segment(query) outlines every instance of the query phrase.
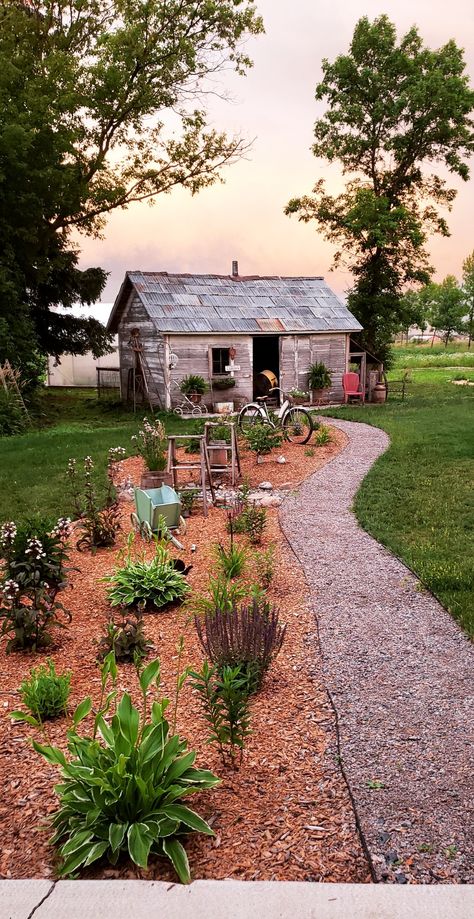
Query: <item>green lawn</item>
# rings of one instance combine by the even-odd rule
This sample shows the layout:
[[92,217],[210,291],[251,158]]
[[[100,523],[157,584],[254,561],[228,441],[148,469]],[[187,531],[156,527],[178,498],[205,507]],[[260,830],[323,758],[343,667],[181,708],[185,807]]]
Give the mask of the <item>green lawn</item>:
[[[461,376],[474,379],[474,374],[432,368],[411,371],[412,382],[407,402],[391,401],[385,405],[349,406],[330,412],[336,417],[369,423],[385,430],[391,438],[391,448],[376,463],[365,479],[356,497],[354,507],[358,520],[365,529],[407,563],[469,633],[474,636],[474,412],[474,387],[453,385],[452,379]],[[398,378],[404,363],[398,350],[397,368],[391,373]]]
[[[33,513],[56,517],[72,513],[65,473],[69,457],[75,457],[79,461],[89,454],[96,465],[96,481],[103,484],[108,449],[113,446],[123,446],[132,454],[130,438],[139,428],[145,410],[135,415],[118,404],[99,403],[94,390],[47,390],[35,408],[34,428],[29,434],[0,438],[0,522],[7,519],[19,520]],[[194,422],[185,422],[172,414],[164,417],[167,433],[180,433],[193,428]]]
[[396,360],[396,366],[408,369],[417,368],[439,367],[446,368],[459,367],[474,368],[474,347],[467,349],[467,342],[450,342],[446,348],[441,344],[437,344],[432,347],[428,344],[422,346],[418,345],[398,346],[394,348]]

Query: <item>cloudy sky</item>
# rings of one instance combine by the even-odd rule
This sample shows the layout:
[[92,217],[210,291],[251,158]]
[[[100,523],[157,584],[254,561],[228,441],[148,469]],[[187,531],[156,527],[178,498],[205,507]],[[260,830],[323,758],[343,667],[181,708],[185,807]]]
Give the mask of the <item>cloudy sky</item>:
[[[165,270],[172,272],[230,273],[232,259],[238,259],[240,274],[323,275],[340,295],[350,286],[350,275],[344,271],[330,272],[333,248],[318,236],[313,227],[284,216],[283,207],[290,197],[309,192],[317,178],[325,176],[333,191],[341,185],[338,169],[316,160],[311,153],[312,125],[324,107],[314,101],[314,88],[321,75],[321,58],[333,59],[348,48],[356,21],[365,14],[371,19],[385,12],[395,22],[400,34],[416,23],[427,45],[437,48],[451,38],[464,48],[469,73],[474,83],[474,6],[471,0],[420,0],[415,4],[406,0],[384,0],[383,4],[370,0],[257,0],[258,9],[264,17],[266,34],[248,43],[248,49],[255,63],[247,78],[224,75],[220,86],[232,96],[231,102],[214,99],[210,108],[213,125],[230,133],[237,132],[254,141],[249,157],[224,172],[225,184],[214,186],[194,198],[179,190],[161,198],[152,209],[145,202],[113,215],[108,224],[104,240],[82,240],[82,265],[99,264],[111,273],[102,300],[114,300],[126,269]],[[468,183],[452,182],[460,190],[449,220],[451,238],[434,238],[430,245],[432,261],[440,278],[449,273],[460,275],[462,259],[474,249],[473,219],[474,179]]]

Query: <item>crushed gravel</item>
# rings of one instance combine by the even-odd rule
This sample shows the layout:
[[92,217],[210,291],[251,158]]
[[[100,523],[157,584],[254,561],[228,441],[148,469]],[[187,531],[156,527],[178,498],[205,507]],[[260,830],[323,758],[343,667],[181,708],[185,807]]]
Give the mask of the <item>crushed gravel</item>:
[[350,507],[355,493],[374,461],[390,446],[387,434],[369,425],[329,420],[349,437],[347,448],[303,483],[297,494],[288,496],[279,512],[283,528],[306,573],[319,630],[324,680],[338,714],[342,761],[378,881],[398,883],[474,883],[473,688],[474,647],[449,614],[405,566],[359,527]]

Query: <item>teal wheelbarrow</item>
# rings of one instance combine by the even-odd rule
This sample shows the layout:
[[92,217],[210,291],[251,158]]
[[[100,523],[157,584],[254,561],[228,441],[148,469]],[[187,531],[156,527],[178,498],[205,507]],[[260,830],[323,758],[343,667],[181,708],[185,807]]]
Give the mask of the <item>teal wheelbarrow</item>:
[[175,490],[169,486],[163,484],[161,487],[148,489],[135,488],[135,502],[136,512],[131,513],[131,521],[134,528],[144,539],[150,540],[155,532],[160,538],[169,539],[179,550],[184,548],[180,542],[173,536],[171,530],[179,528],[180,533],[186,533],[186,524],[181,514],[181,502],[179,496]]

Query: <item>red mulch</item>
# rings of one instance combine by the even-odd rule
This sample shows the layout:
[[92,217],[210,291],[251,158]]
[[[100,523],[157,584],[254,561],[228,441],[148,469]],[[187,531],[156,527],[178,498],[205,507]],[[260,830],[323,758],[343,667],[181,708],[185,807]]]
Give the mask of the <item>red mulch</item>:
[[[275,543],[278,563],[270,594],[281,610],[281,620],[288,623],[286,640],[259,693],[252,700],[252,732],[240,771],[223,770],[217,753],[205,743],[206,729],[198,699],[188,684],[183,690],[178,713],[178,730],[198,752],[198,765],[213,769],[223,780],[216,790],[200,794],[189,803],[214,825],[215,839],[194,835],[187,844],[193,877],[271,880],[320,880],[336,882],[369,882],[369,870],[359,842],[349,796],[336,764],[334,719],[319,677],[319,661],[314,620],[307,602],[307,589],[302,570],[281,535],[277,511],[270,509],[262,549]],[[48,655],[13,653],[2,657],[0,740],[0,822],[2,839],[0,878],[44,877],[54,875],[54,851],[49,844],[44,819],[57,807],[53,786],[59,773],[35,753],[28,744],[31,728],[10,723],[7,712],[20,704],[17,689],[22,678]],[[114,569],[116,549],[87,553],[71,552],[71,562],[79,568],[61,599],[74,615],[68,631],[58,631],[56,648],[50,654],[59,669],[73,669],[71,708],[88,693],[97,701],[99,685],[94,642],[101,637],[110,611],[100,577]],[[186,643],[183,663],[199,667],[202,656],[188,612],[183,608],[146,616],[146,630],[162,662],[163,691],[172,698],[177,662],[176,645],[182,632]],[[315,457],[304,456],[304,449],[285,444],[277,454],[287,456],[287,464],[279,466],[272,457],[259,466],[249,453],[242,458],[243,471],[254,485],[266,478],[275,484],[296,483],[344,448],[345,436],[335,431],[333,443],[315,450]],[[200,515],[190,517],[182,557],[194,565],[188,580],[194,589],[203,590],[213,566],[213,543],[225,537],[225,511],[211,508],[207,520]],[[126,861],[115,868],[105,865],[89,871],[88,877],[135,877],[176,880],[170,867],[163,860],[153,859],[147,872],[136,869]],[[119,666],[119,689],[135,689],[135,678],[131,665]],[[65,718],[48,728],[52,741],[64,747]],[[137,479],[142,462],[133,458],[124,462],[124,472]],[[128,532],[130,505],[123,505],[123,529],[118,543],[122,545]],[[192,555],[188,547],[194,542],[198,549]],[[247,577],[253,579],[252,566],[249,562]]]

